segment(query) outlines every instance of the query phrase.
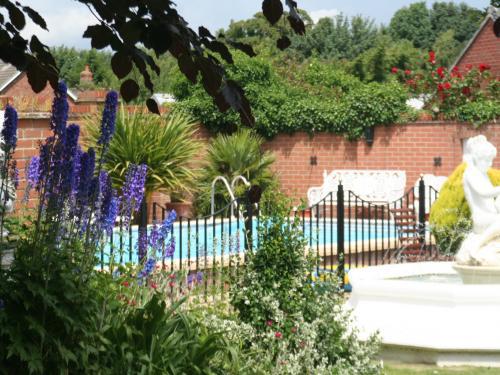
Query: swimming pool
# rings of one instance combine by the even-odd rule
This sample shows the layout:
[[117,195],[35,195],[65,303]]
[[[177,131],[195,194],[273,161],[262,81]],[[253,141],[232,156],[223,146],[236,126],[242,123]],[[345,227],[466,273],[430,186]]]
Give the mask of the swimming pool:
[[[237,256],[245,252],[245,233],[243,220],[229,220],[193,220],[174,223],[173,232],[176,243],[175,251],[172,257],[165,260],[166,262],[179,261],[197,261],[202,264],[208,260],[212,261],[214,257]],[[318,250],[318,255],[322,255],[325,250],[336,248],[337,242],[337,223],[335,219],[311,219],[307,218],[299,225],[310,248]],[[129,232],[121,234],[117,229],[101,254],[101,261],[106,265],[109,261],[110,254],[114,254],[114,262],[138,262],[137,248],[138,230],[134,225]],[[376,224],[371,221],[357,220],[359,221],[346,222],[344,228],[344,237],[345,243],[372,240],[394,239],[397,235],[394,226],[388,222]],[[254,248],[258,243],[257,234],[258,220],[253,220],[253,240]]]

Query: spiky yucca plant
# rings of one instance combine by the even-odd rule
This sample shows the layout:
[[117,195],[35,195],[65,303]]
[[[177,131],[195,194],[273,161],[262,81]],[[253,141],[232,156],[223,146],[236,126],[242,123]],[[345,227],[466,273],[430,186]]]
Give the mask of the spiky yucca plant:
[[[215,177],[219,176],[223,176],[231,183],[232,179],[238,175],[242,175],[252,184],[258,185],[264,190],[270,185],[275,183],[275,179],[270,167],[275,159],[273,154],[269,152],[262,152],[262,147],[264,139],[249,129],[244,128],[239,130],[231,135],[219,135],[213,139],[207,150],[207,161],[202,173],[196,204],[199,213],[205,214],[210,211],[210,200],[211,184]],[[220,184],[216,184],[216,207],[220,208],[228,204],[230,199],[226,189]]]
[[[115,132],[104,161],[104,167],[109,173],[115,187],[121,188],[125,179],[126,172],[130,164],[146,164],[148,169],[145,187],[146,197],[155,192],[175,193],[182,192],[190,192],[194,190],[194,183],[197,173],[192,164],[193,159],[200,149],[201,145],[194,137],[196,130],[195,123],[183,113],[173,112],[160,116],[139,112],[128,112],[122,107],[117,117]],[[100,123],[98,117],[92,117],[87,120],[86,145],[99,148],[98,144]]]

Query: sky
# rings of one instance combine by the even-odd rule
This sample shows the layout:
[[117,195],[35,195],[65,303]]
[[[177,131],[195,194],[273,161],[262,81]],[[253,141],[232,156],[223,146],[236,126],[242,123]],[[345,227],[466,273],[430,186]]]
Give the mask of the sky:
[[[47,21],[49,32],[45,32],[32,23],[28,24],[24,32],[25,36],[35,34],[46,44],[50,46],[57,46],[62,45],[79,48],[90,48],[89,40],[81,38],[86,26],[97,23],[87,7],[74,0],[21,0],[22,4],[30,6],[39,12]],[[219,29],[227,27],[231,20],[238,20],[250,18],[261,9],[262,0],[175,0],[179,12],[189,23],[192,28],[196,28],[202,24],[213,32]],[[340,12],[349,16],[360,15],[372,18],[376,24],[387,24],[396,10],[411,3],[416,0],[358,0],[354,1],[342,0],[298,0],[299,7],[306,10],[315,21],[321,17],[334,16]],[[490,0],[465,0],[464,2],[470,6],[483,9],[489,5]],[[435,1],[426,1],[429,6]],[[458,3],[462,1],[452,1]]]

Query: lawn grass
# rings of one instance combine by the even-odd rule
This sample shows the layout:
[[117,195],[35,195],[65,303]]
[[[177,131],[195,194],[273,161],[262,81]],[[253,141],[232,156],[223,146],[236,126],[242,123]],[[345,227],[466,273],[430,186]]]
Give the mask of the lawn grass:
[[387,375],[463,375],[487,375],[500,374],[500,368],[472,367],[451,367],[445,368],[429,365],[409,364],[387,363],[385,361],[382,374]]

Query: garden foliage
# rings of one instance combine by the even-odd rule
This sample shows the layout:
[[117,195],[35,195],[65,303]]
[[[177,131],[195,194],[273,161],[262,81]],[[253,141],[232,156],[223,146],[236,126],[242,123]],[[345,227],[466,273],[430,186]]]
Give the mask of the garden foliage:
[[[207,150],[206,161],[203,166],[195,202],[198,212],[208,214],[210,210],[212,181],[218,176],[224,176],[230,184],[234,178],[241,175],[252,185],[259,185],[264,192],[270,186],[276,185],[276,181],[270,167],[274,161],[274,154],[262,151],[263,138],[256,134],[250,129],[243,128],[230,135],[220,134],[211,140]],[[215,206],[217,210],[227,206],[231,199],[225,186],[220,182],[215,185]],[[234,193],[238,197],[242,197],[248,188],[239,180]]]
[[408,69],[402,71],[395,67],[392,68],[392,73],[398,77],[408,88],[413,95],[425,101],[425,109],[431,110],[435,114],[441,114],[446,118],[469,122],[477,126],[487,122],[495,121],[500,115],[500,103],[498,93],[499,81],[488,72],[492,68],[488,65],[483,63],[476,66],[467,65],[462,72],[458,67],[454,67],[450,70],[437,64],[437,57],[435,51],[430,51],[427,60],[421,69],[412,70]]
[[[213,315],[208,317],[208,321],[215,327],[225,326],[230,327],[230,335],[236,335],[256,356],[248,359],[256,373],[291,374],[327,374],[338,373],[373,374],[378,373],[379,367],[372,359],[377,350],[376,337],[371,337],[367,342],[361,342],[352,326],[352,322],[349,312],[344,310],[342,298],[339,294],[335,275],[323,274],[313,282],[312,272],[315,268],[315,259],[305,254],[305,242],[299,227],[299,222],[281,214],[274,214],[263,219],[259,232],[258,250],[248,255],[244,274],[231,295],[231,304],[237,310],[238,316],[229,321]],[[285,212],[284,207],[278,207],[272,212]]]
[[[184,191],[188,192],[193,190],[193,182],[196,176],[196,171],[191,163],[201,147],[200,143],[195,140],[196,127],[192,120],[184,114],[176,112],[171,112],[158,116],[137,111],[131,112],[122,107],[117,115],[115,130],[113,138],[107,146],[106,157],[103,162],[103,168],[108,172],[114,187],[118,189],[124,185],[127,171],[130,165],[147,164],[148,172],[145,183],[145,190],[147,195],[157,191],[168,193]],[[87,137],[85,141],[88,146],[101,150],[103,146],[99,143],[100,133],[99,119],[95,116],[87,119]]]
[[[137,250],[143,262],[130,268],[118,267],[110,253],[109,272],[96,272],[97,255],[114,226],[117,215],[121,215],[127,228],[142,199],[148,166],[130,164],[119,196],[112,186],[110,177],[102,168],[115,128],[117,94],[111,91],[106,97],[98,140],[98,154],[91,148],[84,152],[78,146],[79,126],[67,123],[68,109],[66,85],[61,82],[55,95],[51,120],[52,135],[40,145],[40,156],[32,158],[27,170],[27,195],[35,193],[39,201],[33,219],[25,218],[28,229],[15,244],[15,258],[9,267],[0,271],[0,374],[66,374],[71,373],[132,374],[224,373],[222,367],[214,368],[210,362],[229,353],[229,346],[218,332],[208,332],[201,323],[181,312],[173,292],[177,282],[193,283],[193,279],[178,280],[184,275],[158,273],[157,260],[172,256],[175,250],[175,241],[171,234],[175,213],[171,212],[161,225],[154,226],[149,234],[141,232]],[[10,109],[3,131],[4,147],[15,148],[17,117]],[[4,180],[9,177],[10,167],[2,170]],[[221,363],[230,364],[231,360],[225,359]]]
[[[307,85],[298,85],[277,75],[270,63],[258,58],[251,59],[241,54],[235,53],[235,64],[227,67],[229,77],[240,83],[248,95],[255,118],[255,130],[265,138],[271,138],[280,133],[290,133],[303,131],[311,133],[325,131],[346,135],[350,139],[360,138],[365,128],[373,126],[394,123],[406,108],[405,102],[407,95],[405,89],[397,83],[378,83],[362,84],[355,78],[333,68],[329,70],[318,67],[319,63],[304,67],[302,75]],[[204,124],[211,132],[231,132],[244,125],[238,118],[237,113],[231,110],[223,113],[219,111],[213,101],[203,90],[201,83],[193,86],[180,77],[174,87],[174,94],[179,101],[178,106],[187,111]]]
[[[466,164],[462,163],[453,172],[440,190],[439,196],[432,206],[430,214],[430,223],[432,232],[436,239],[440,252],[449,255],[457,252],[465,236],[472,227],[470,210],[464,195],[463,184],[462,182]],[[500,186],[500,170],[490,169],[488,174],[494,186]]]

